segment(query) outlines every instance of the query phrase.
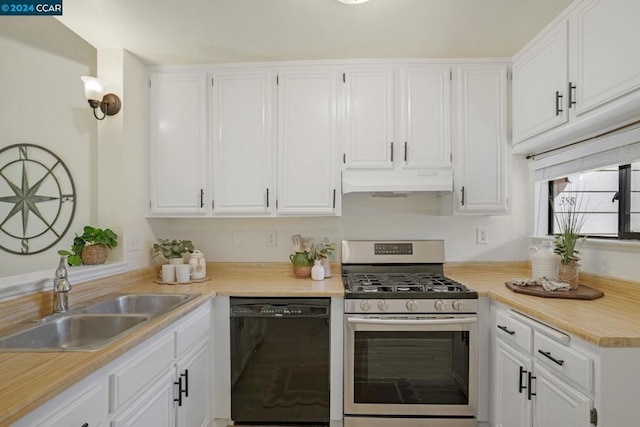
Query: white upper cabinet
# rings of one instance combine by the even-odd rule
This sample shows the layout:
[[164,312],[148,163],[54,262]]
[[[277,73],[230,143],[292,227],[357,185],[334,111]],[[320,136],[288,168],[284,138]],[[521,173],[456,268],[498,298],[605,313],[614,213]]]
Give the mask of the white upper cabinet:
[[627,0],[584,0],[574,2],[550,27],[546,29],[514,57],[513,107],[514,153],[532,153],[597,136],[606,132],[637,121],[640,116],[640,52],[637,48],[637,41],[640,37],[640,27],[637,23],[640,13],[640,2]]
[[154,73],[149,75],[148,101],[149,109],[149,127],[150,215],[201,215],[206,214],[205,199],[211,197],[208,193],[208,166],[207,131],[206,72],[201,71]]
[[456,73],[456,141],[454,177],[455,175],[455,213],[498,214],[507,212],[509,150],[508,139],[508,103],[507,66],[498,64],[492,65],[479,64],[459,66]]
[[372,68],[360,68],[348,69],[344,74],[345,94],[345,151],[343,159],[346,169],[390,169],[394,168],[393,146],[395,138],[394,77],[393,67],[376,67]]
[[451,167],[451,68],[447,66],[423,66],[401,67],[400,72],[401,90],[400,126],[399,145],[396,150],[401,152],[400,164],[403,169]]
[[275,162],[276,146],[272,112],[275,99],[274,93],[275,79],[271,70],[215,71],[212,76],[212,131],[213,153],[213,215],[253,214],[262,216],[274,214],[276,193]]
[[279,215],[340,215],[340,175],[338,165],[338,73],[332,68],[315,67],[311,69],[284,69],[279,72],[278,95],[278,201],[277,210]]
[[565,107],[564,97],[567,93],[568,63],[568,21],[563,20],[513,63],[513,133],[514,143],[520,142],[566,122],[568,117]]
[[428,65],[409,66],[365,66],[348,68],[344,74],[345,94],[345,152],[343,158],[345,169],[402,169],[450,167],[451,139],[451,113],[450,108],[451,86],[451,70],[450,66]]
[[640,36],[640,26],[638,22],[640,15],[640,2],[625,0],[586,0],[574,12],[575,30],[577,34],[575,50],[576,52],[574,78],[575,86],[576,114],[582,114],[639,88],[640,88],[640,52],[637,47]]

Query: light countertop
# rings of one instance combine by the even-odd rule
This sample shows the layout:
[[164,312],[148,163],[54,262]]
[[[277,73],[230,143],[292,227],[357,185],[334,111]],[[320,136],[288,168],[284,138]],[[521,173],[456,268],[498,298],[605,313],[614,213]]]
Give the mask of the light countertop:
[[[343,289],[339,265],[334,265],[332,278],[316,282],[309,279],[295,279],[290,263],[208,263],[207,269],[209,281],[187,285],[163,285],[155,282],[157,268],[149,268],[78,285],[70,293],[71,306],[110,294],[125,293],[197,293],[202,295],[171,312],[154,318],[135,332],[97,352],[29,353],[0,353],[0,425],[7,425],[33,410],[62,391],[132,348],[217,295],[271,297],[343,297]],[[583,275],[583,284],[603,290],[605,297],[592,301],[585,301],[542,298],[513,293],[503,284],[515,277],[528,277],[530,271],[527,263],[465,263],[445,265],[446,275],[478,291],[479,295],[496,300],[601,347],[640,347],[640,283],[587,275]],[[51,296],[49,292],[25,296],[0,303],[0,325],[4,328],[16,328],[30,319],[48,314],[51,306]],[[53,366],[73,366],[75,369],[57,370]]]

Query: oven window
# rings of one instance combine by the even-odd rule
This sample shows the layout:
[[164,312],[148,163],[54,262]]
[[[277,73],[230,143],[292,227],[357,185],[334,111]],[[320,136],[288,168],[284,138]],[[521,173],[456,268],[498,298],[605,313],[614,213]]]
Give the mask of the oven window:
[[356,331],[355,336],[354,375],[354,403],[455,405],[468,404],[469,367],[469,332],[435,331],[431,332],[371,331]]

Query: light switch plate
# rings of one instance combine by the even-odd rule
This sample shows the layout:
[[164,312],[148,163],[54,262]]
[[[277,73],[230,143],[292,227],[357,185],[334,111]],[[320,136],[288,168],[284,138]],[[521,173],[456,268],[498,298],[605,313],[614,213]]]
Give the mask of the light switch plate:
[[487,244],[488,242],[488,227],[477,227],[476,232],[476,243],[479,244]]

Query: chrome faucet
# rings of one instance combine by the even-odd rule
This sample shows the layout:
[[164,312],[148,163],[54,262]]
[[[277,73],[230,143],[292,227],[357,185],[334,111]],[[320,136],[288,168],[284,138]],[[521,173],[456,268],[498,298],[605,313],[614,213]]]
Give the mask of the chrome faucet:
[[55,272],[55,277],[53,283],[53,313],[65,313],[69,310],[68,297],[68,293],[71,289],[71,286],[67,278],[66,256],[62,256],[60,259],[59,264]]

